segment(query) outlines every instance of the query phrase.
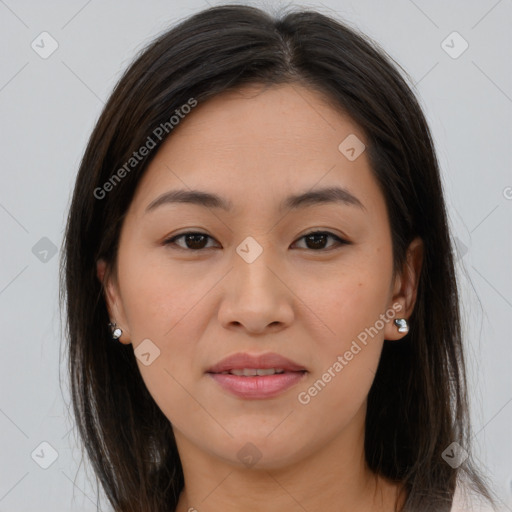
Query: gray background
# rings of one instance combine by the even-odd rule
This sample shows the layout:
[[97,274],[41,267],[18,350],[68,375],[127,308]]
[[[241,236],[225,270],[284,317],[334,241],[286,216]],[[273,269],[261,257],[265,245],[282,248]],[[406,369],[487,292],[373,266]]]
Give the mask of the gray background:
[[[58,258],[73,184],[85,144],[104,103],[123,70],[142,47],[176,21],[208,5],[202,1],[49,1],[45,2],[0,0],[0,96],[1,150],[0,227],[1,232],[0,299],[2,349],[0,383],[0,448],[1,452],[0,511],[96,511],[96,499],[92,470],[81,459],[69,407],[69,396],[62,349],[58,302]],[[470,367],[475,453],[489,473],[503,501],[504,510],[512,510],[512,379],[511,375],[512,251],[512,193],[511,150],[512,89],[511,0],[453,1],[332,1],[299,4],[341,17],[376,40],[410,74],[432,129],[441,165],[453,231],[459,250],[458,267],[464,303],[463,311]],[[32,41],[42,46],[40,33],[46,31],[58,42],[58,49],[45,60],[31,48]],[[454,59],[463,47],[463,41],[450,36],[456,30],[470,46]],[[49,443],[58,456],[50,466],[52,450],[41,442]],[[100,503],[104,511],[110,510],[100,492]]]

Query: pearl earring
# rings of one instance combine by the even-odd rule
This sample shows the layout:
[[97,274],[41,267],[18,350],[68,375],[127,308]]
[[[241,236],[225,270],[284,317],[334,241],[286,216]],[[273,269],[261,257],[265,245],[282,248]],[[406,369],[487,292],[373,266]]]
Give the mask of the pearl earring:
[[399,318],[394,320],[394,324],[398,327],[398,332],[403,333],[408,333],[409,329],[408,321],[404,318]]
[[116,327],[116,323],[115,322],[111,322],[108,324],[111,328],[112,332],[112,337],[115,341],[116,340],[120,338],[122,334],[122,330],[118,327]]

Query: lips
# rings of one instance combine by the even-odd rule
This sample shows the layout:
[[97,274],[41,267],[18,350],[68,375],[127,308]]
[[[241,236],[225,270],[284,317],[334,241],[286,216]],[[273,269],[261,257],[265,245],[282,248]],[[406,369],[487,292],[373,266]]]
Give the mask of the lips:
[[285,372],[306,372],[306,368],[285,357],[275,353],[269,353],[254,355],[247,353],[237,353],[222,360],[207,370],[208,373],[218,374],[224,372],[229,372],[233,370],[242,370],[246,369],[253,370],[266,370],[271,369],[282,370]]
[[209,369],[206,374],[224,390],[237,397],[246,400],[275,398],[289,389],[295,386],[305,378],[308,373],[306,368],[276,353],[253,355],[246,353],[238,353],[224,359]]

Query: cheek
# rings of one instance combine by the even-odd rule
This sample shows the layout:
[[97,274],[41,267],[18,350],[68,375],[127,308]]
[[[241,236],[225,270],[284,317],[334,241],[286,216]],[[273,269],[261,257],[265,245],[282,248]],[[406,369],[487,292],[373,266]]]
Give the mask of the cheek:
[[[198,361],[196,340],[200,338],[200,331],[205,328],[200,324],[204,319],[193,306],[201,300],[197,288],[191,290],[189,285],[182,285],[178,278],[170,279],[154,267],[143,271],[135,272],[126,287],[127,320],[130,326],[131,341],[135,352],[137,365],[146,387],[162,412],[179,430],[187,430],[187,422],[204,421],[204,411],[190,393],[191,386],[189,380],[199,369],[194,366]],[[150,352],[149,365],[137,354],[142,354]]]
[[[381,251],[368,254],[359,251],[340,263],[302,280],[296,292],[324,324],[323,332],[317,331],[315,338],[318,343],[326,345],[324,353],[331,355],[349,348],[352,340],[356,339],[358,335],[374,325],[388,305],[392,270],[391,257],[380,257]],[[382,328],[379,322],[378,328]]]
[[361,280],[357,280],[343,288],[344,297],[328,305],[330,314],[330,325],[336,336],[317,337],[315,341],[316,362],[315,371],[305,385],[298,389],[296,396],[298,412],[295,419],[301,422],[304,431],[322,438],[328,438],[336,436],[338,432],[354,422],[357,414],[364,414],[366,399],[373,382],[379,361],[383,343],[383,330],[374,331],[375,325],[383,311],[382,306],[384,302],[381,297],[378,301],[375,295],[375,288],[367,284],[360,286]]
[[170,419],[201,413],[200,407],[195,411],[197,404],[185,390],[190,388],[189,383],[199,372],[198,364],[201,348],[197,342],[202,337],[210,318],[205,308],[208,303],[208,292],[214,288],[219,279],[217,274],[206,264],[171,263],[164,250],[151,251],[126,244],[119,260],[118,268],[124,309],[130,332],[130,336],[136,355],[147,345],[151,354],[148,366],[137,356],[137,362],[140,372],[151,395]]
[[323,285],[323,293],[314,297],[315,311],[324,321],[329,330],[317,331],[315,338],[315,351],[317,355],[317,364],[315,374],[311,379],[315,385],[311,388],[303,388],[307,395],[303,401],[311,400],[307,408],[316,414],[322,414],[322,410],[331,410],[338,421],[342,422],[351,417],[362,405],[372,384],[381,353],[384,337],[384,328],[393,316],[385,316],[388,303],[392,266],[391,256],[382,258],[380,250],[368,256],[362,255],[354,259],[353,265],[347,265],[337,272],[333,272]]
[[132,337],[134,341],[153,336],[160,340],[166,339],[173,340],[175,330],[182,329],[185,325],[194,326],[188,320],[188,316],[194,309],[209,288],[213,286],[215,276],[204,275],[191,265],[186,265],[182,263],[172,263],[170,259],[166,257],[165,250],[161,248],[151,250],[139,248],[135,245],[131,248],[127,246],[125,250],[125,258],[119,260],[119,268],[120,278],[123,285],[122,292],[124,309]]

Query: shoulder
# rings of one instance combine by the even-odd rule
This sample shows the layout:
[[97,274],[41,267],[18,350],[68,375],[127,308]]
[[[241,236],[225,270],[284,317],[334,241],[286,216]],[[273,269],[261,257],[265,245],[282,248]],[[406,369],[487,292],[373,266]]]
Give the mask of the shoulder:
[[450,512],[497,512],[497,510],[490,505],[486,500],[464,485],[457,485],[454,496],[452,507]]

